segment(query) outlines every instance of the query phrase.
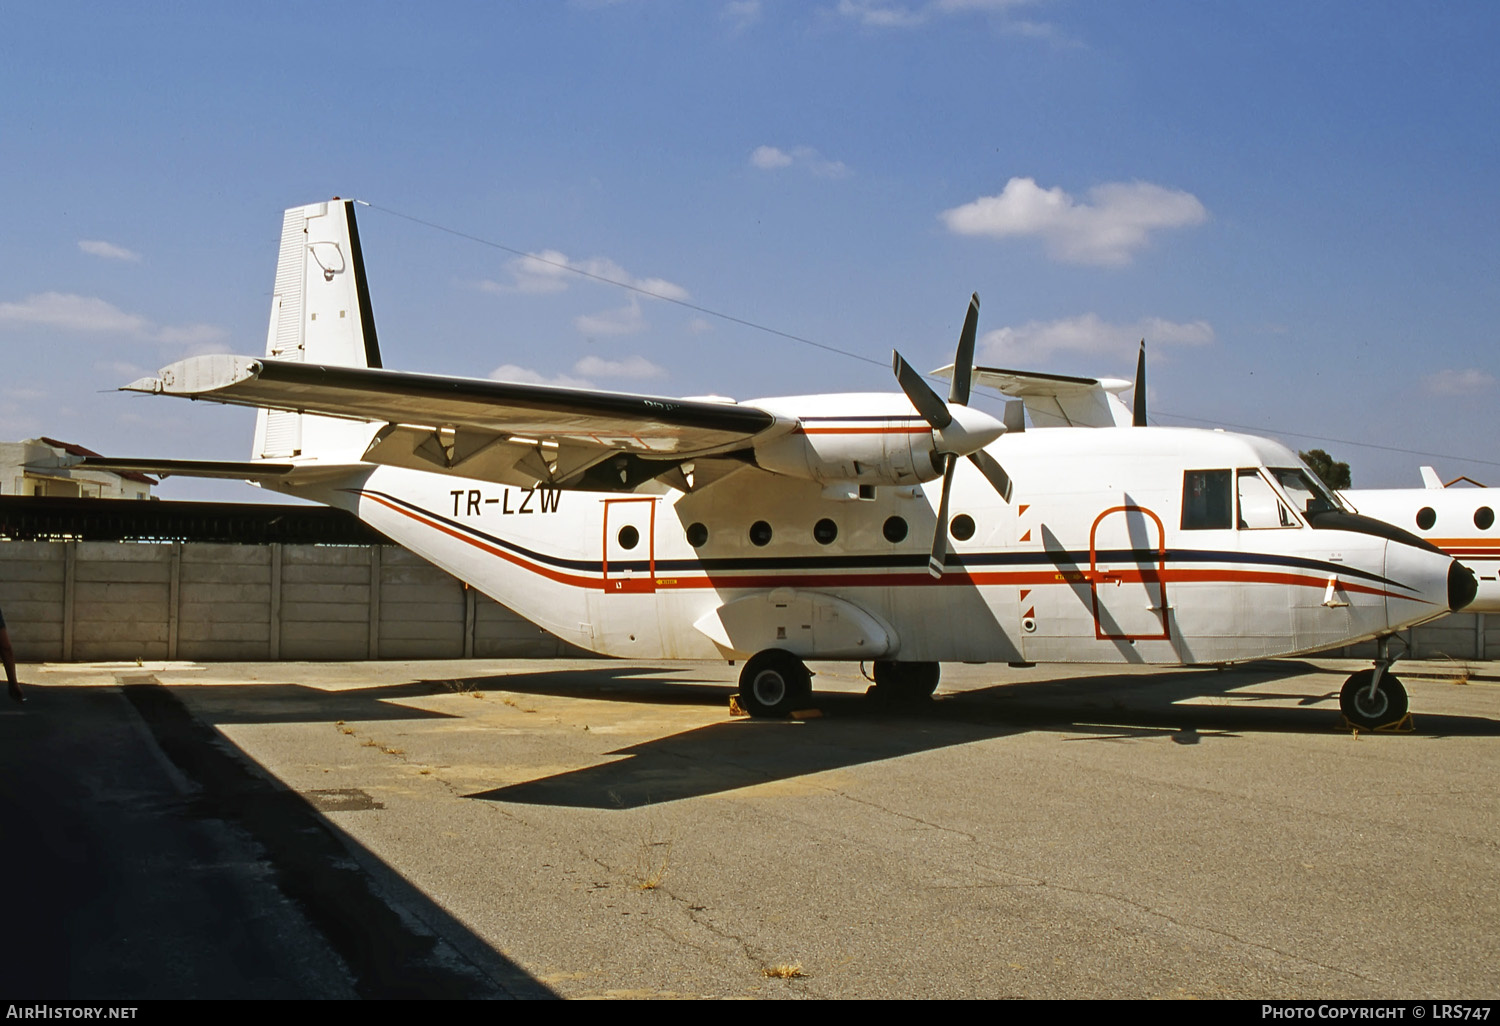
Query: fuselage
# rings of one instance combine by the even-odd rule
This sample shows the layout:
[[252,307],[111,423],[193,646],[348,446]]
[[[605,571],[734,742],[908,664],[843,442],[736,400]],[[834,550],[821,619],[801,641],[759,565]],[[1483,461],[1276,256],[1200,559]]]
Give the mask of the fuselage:
[[935,579],[927,570],[938,502],[937,482],[881,486],[867,499],[833,497],[823,484],[748,467],[695,492],[661,488],[657,494],[528,489],[388,466],[371,466],[340,480],[295,487],[295,493],[350,509],[384,533],[569,642],[604,654],[645,659],[741,658],[765,648],[782,648],[802,658],[1001,662],[1032,661],[1175,664],[1223,663],[1310,652],[1385,634],[1448,613],[1452,559],[1434,550],[1365,531],[1313,527],[1302,495],[1277,473],[1302,466],[1293,452],[1269,440],[1222,432],[1172,428],[1063,428],[1006,435],[987,448],[1016,482],[1012,502],[1006,503],[976,470],[961,461],[953,487],[946,573]]

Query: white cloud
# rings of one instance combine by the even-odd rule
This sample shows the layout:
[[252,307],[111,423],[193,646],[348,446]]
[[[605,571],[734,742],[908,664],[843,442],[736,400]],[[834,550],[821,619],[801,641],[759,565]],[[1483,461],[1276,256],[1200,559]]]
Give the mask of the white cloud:
[[141,258],[138,253],[102,240],[79,240],[78,245],[80,250],[87,254],[104,258],[132,262],[139,262]]
[[1033,0],[928,0],[924,3],[908,4],[895,3],[890,0],[839,0],[836,9],[839,14],[863,25],[880,28],[902,28],[924,24],[936,17],[976,13],[1000,13],[1036,2]]
[[614,378],[643,379],[662,378],[667,376],[665,369],[638,355],[633,355],[621,360],[609,360],[595,356],[587,356],[578,361],[573,368],[576,373],[594,378]]
[[67,293],[47,292],[32,295],[21,301],[0,303],[0,324],[29,324],[85,333],[109,333],[140,337],[148,331],[149,325],[145,318],[123,311],[104,300]]
[[622,379],[640,380],[664,378],[668,376],[665,369],[636,354],[613,360],[591,355],[582,358],[575,363],[570,374],[547,376],[533,370],[512,364],[501,365],[489,374],[491,379],[523,383],[587,389],[596,389],[595,379]]
[[481,281],[478,287],[483,291],[503,293],[543,294],[565,291],[575,278],[582,276],[623,286],[646,293],[649,297],[685,301],[691,294],[681,286],[661,278],[634,276],[609,258],[597,257],[579,261],[570,260],[565,254],[555,250],[546,250],[511,260],[506,266],[512,276],[512,282],[508,284],[489,281]]
[[999,195],[987,196],[939,214],[951,232],[1000,238],[1034,236],[1043,239],[1051,256],[1063,262],[1117,267],[1129,263],[1135,252],[1149,243],[1153,231],[1199,224],[1208,217],[1202,202],[1189,193],[1145,182],[1109,183],[1090,189],[1086,202],[1079,202],[1059,187],[1044,190],[1031,178],[1013,177]]
[[1133,355],[1135,346],[1143,337],[1149,347],[1165,345],[1205,345],[1214,342],[1214,330],[1207,321],[1173,322],[1157,317],[1142,318],[1130,324],[1116,324],[1104,321],[1095,313],[1047,322],[1033,321],[1019,327],[1003,327],[980,336],[977,350],[983,363],[1024,370],[1046,365],[1055,356],[1062,353],[1081,353],[1114,359],[1123,355]]
[[804,146],[795,147],[788,151],[769,145],[762,145],[753,150],[750,159],[751,165],[761,170],[774,171],[793,166],[819,177],[838,179],[846,177],[852,172],[844,162],[825,159],[815,148]]
[[1442,370],[1427,376],[1423,380],[1424,389],[1428,394],[1438,396],[1449,396],[1470,395],[1490,390],[1496,383],[1495,377],[1490,373],[1474,368],[1462,370]]
[[20,402],[31,402],[50,398],[50,393],[33,387],[14,387],[10,388],[0,389],[0,394],[9,399]]
[[121,310],[105,300],[68,293],[47,292],[32,295],[21,301],[0,303],[0,327],[29,325],[82,334],[113,335],[168,345],[185,345],[202,346],[215,343],[224,338],[224,330],[213,325],[197,324],[175,326],[157,325],[142,316]]
[[565,375],[547,377],[533,370],[512,364],[506,364],[498,367],[488,375],[491,379],[509,382],[589,389],[594,387],[592,383],[586,380]]
[[914,8],[888,3],[881,0],[839,0],[837,10],[839,14],[857,21],[864,25],[882,28],[911,26],[921,24],[927,20],[930,5]]
[[721,8],[721,19],[731,23],[735,31],[741,31],[760,20],[762,12],[762,6],[760,0],[732,0]]
[[573,322],[578,331],[587,336],[608,336],[632,334],[642,331],[646,327],[637,298],[633,296],[624,307],[593,314],[581,315],[575,318]]
[[772,170],[790,166],[793,161],[791,155],[776,147],[763,145],[756,148],[751,155],[751,162],[755,167],[766,170]]

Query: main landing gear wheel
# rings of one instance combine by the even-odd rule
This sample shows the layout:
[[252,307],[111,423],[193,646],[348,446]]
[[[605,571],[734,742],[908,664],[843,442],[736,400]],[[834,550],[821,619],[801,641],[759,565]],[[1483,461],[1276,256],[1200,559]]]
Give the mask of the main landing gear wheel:
[[1398,722],[1406,716],[1409,706],[1407,692],[1399,679],[1389,672],[1382,674],[1374,695],[1370,696],[1370,684],[1375,671],[1368,668],[1355,673],[1344,683],[1340,696],[1341,710],[1346,719],[1355,725],[1371,729]]
[[811,674],[801,660],[789,653],[781,650],[768,650],[757,654],[747,661],[739,679],[740,688],[739,701],[743,709],[754,717],[774,718],[784,717],[795,709],[805,708],[811,698]]
[[875,661],[873,666],[874,690],[875,696],[889,701],[910,702],[926,701],[935,693],[940,679],[940,665],[935,662],[915,662]]

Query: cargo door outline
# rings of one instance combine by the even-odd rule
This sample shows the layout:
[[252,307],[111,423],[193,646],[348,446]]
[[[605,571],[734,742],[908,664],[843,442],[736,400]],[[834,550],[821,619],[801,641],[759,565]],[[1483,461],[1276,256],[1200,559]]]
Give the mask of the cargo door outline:
[[[655,561],[655,530],[657,498],[641,498],[604,499],[601,589],[607,594],[629,594],[652,593],[656,592]],[[633,526],[642,536],[634,548],[624,548],[619,539],[620,529]],[[649,503],[649,509],[642,511],[638,506]],[[645,543],[642,551],[641,540]]]
[[[1125,504],[1107,509],[1096,518],[1091,527],[1089,545],[1090,564],[1088,574],[1096,639],[1113,641],[1170,640],[1165,573],[1165,531],[1161,519],[1151,510],[1137,505]],[[1138,555],[1144,550],[1130,539],[1128,525],[1126,535],[1130,542],[1130,555],[1126,561],[1133,565],[1130,569],[1101,568],[1097,543],[1100,525],[1111,515],[1122,515],[1128,518],[1132,514],[1142,514],[1156,526],[1155,564],[1149,570]],[[1101,587],[1118,590],[1127,582],[1140,585],[1142,591],[1149,595],[1154,587],[1155,603],[1146,607],[1154,614],[1159,630],[1153,633],[1131,633],[1126,625],[1122,633],[1108,633],[1101,619]],[[1106,590],[1104,610],[1109,611],[1111,604],[1117,609],[1122,608],[1118,597],[1113,604],[1107,601],[1112,597]]]

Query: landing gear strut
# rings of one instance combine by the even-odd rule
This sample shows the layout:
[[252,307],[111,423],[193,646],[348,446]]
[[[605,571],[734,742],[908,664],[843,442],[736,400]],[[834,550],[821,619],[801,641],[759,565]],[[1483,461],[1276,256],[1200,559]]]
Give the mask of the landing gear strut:
[[1340,696],[1341,711],[1347,720],[1357,726],[1373,729],[1399,722],[1407,715],[1409,706],[1408,696],[1404,684],[1388,669],[1395,660],[1389,653],[1389,637],[1381,637],[1379,641],[1378,655],[1374,668],[1360,671],[1350,676],[1343,686]]
[[800,659],[786,651],[773,649],[760,652],[745,663],[739,679],[739,703],[752,717],[773,718],[784,717],[794,710],[808,706],[811,698],[811,674]]
[[932,697],[940,681],[940,664],[933,662],[902,662],[881,660],[873,663],[873,678],[876,686],[871,696],[889,701],[908,702],[922,702]]

